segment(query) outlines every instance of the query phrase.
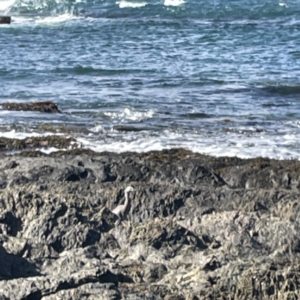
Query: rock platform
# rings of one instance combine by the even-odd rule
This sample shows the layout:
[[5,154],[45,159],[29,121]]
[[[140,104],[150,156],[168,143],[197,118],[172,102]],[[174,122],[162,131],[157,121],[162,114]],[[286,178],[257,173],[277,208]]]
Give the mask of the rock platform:
[[[41,299],[45,300],[64,299],[270,299],[300,299],[300,240],[299,236],[300,186],[300,163],[296,161],[282,161],[260,158],[254,159],[218,158],[197,154],[181,149],[140,154],[136,153],[96,153],[86,150],[77,149],[42,155],[33,151],[11,156],[0,154],[0,299]],[[126,220],[121,221],[110,211],[124,200],[124,190],[129,184],[134,188],[130,210]]]

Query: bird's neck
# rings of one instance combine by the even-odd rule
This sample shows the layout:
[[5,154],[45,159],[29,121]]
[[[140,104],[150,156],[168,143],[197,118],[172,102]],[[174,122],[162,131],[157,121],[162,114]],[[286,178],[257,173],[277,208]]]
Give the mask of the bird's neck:
[[127,208],[129,203],[129,199],[127,191],[125,194],[125,200],[124,205],[126,211]]

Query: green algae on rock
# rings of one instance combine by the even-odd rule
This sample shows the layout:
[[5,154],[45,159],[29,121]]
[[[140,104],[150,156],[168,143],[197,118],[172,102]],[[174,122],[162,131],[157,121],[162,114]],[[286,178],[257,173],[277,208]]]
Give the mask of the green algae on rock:
[[30,137],[23,139],[13,139],[2,137],[0,137],[0,151],[7,151],[22,150],[36,148],[43,148],[54,147],[60,149],[66,149],[70,147],[74,148],[78,147],[74,139],[70,137],[66,138],[66,137],[54,135],[49,136],[35,137]]

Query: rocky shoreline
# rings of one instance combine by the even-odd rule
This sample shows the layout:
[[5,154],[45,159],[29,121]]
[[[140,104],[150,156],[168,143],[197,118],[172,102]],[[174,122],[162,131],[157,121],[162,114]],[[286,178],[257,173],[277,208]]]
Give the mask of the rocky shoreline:
[[[22,152],[16,155],[1,155],[0,166],[0,279],[0,299],[217,299],[297,299],[300,293],[299,274],[300,240],[298,235],[299,223],[299,201],[300,165],[299,161],[280,161],[259,158],[255,159],[218,158],[197,154],[181,149],[143,153],[97,153],[87,150],[75,149],[45,155],[35,151]],[[124,189],[129,185],[135,189],[127,219],[120,222],[111,210],[124,201]]]

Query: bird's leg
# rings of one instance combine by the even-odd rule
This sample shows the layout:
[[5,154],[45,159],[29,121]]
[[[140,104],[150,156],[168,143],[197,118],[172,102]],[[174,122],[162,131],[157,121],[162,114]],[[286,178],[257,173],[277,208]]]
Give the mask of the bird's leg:
[[115,222],[114,224],[116,228],[118,226],[121,224],[121,219],[119,216],[118,218]]

